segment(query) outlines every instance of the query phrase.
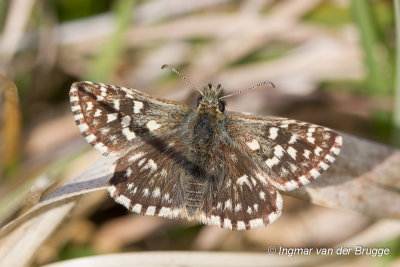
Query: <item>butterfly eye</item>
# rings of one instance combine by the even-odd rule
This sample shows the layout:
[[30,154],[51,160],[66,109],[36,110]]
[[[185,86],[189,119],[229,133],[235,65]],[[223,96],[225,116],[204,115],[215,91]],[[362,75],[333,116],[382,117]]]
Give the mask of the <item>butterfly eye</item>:
[[225,110],[226,103],[223,101],[218,101],[218,107],[219,111],[224,112]]

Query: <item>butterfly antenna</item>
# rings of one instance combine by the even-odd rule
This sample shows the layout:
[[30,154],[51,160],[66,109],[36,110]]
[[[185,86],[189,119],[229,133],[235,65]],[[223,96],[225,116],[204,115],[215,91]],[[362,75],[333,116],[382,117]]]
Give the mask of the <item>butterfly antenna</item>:
[[264,85],[267,86],[274,88],[275,88],[275,86],[272,82],[268,81],[264,81],[264,82],[259,83],[255,85],[250,88],[249,88],[239,91],[223,96],[219,98],[219,100],[230,97],[240,94],[245,93],[252,90],[256,89],[256,88]]
[[165,65],[162,65],[161,69],[163,69],[167,68],[173,71],[174,72],[181,78],[194,88],[203,96],[204,96],[203,92],[190,80],[185,77],[178,71],[172,66],[168,64],[163,64]]

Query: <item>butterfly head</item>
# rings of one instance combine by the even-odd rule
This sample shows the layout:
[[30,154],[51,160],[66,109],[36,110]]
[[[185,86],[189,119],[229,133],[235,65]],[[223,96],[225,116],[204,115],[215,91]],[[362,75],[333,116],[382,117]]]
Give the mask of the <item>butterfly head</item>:
[[208,86],[204,88],[204,90],[203,94],[199,97],[197,105],[198,108],[205,108],[215,110],[218,112],[223,113],[225,109],[225,102],[221,100],[220,99],[222,93],[222,89],[220,84],[216,85],[218,86],[213,86],[212,84],[208,84]]
[[204,88],[204,93],[191,81],[185,77],[178,71],[175,68],[168,64],[164,64],[161,68],[167,68],[171,70],[184,80],[199,92],[201,96],[200,96],[198,100],[197,107],[199,109],[207,110],[212,112],[215,111],[221,113],[223,113],[225,109],[225,102],[221,99],[223,99],[247,92],[253,90],[258,87],[263,86],[268,86],[274,88],[276,87],[272,82],[266,81],[257,84],[250,88],[249,88],[226,95],[222,96],[221,97],[222,91],[221,85],[219,83],[216,87],[211,84]]

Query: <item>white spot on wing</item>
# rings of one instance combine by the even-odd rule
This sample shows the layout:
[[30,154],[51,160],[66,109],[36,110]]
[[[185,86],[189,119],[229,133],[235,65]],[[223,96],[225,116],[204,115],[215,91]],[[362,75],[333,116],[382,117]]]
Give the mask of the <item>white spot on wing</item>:
[[340,146],[342,145],[343,141],[343,140],[342,136],[338,136],[335,138],[335,142]]
[[149,194],[149,189],[147,188],[146,187],[143,191],[143,196],[148,196]]
[[136,137],[136,134],[127,127],[126,127],[122,129],[122,133],[126,138],[129,142],[130,141]]
[[79,113],[79,114],[74,115],[74,119],[77,121],[78,121],[83,118],[83,114]]
[[122,127],[126,127],[130,126],[131,118],[129,115],[127,115],[122,118],[121,123]]
[[284,150],[282,146],[278,145],[277,144],[274,148],[274,155],[279,158],[283,156],[283,154]]
[[116,187],[114,186],[110,186],[107,188],[109,192],[111,197],[113,197],[116,191]]
[[89,128],[87,124],[85,123],[78,125],[78,127],[81,133],[83,133]]
[[98,117],[101,116],[102,111],[100,109],[96,109],[94,116],[94,117]]
[[107,123],[111,122],[117,119],[118,115],[118,113],[109,113],[111,114],[107,114]]
[[321,162],[320,165],[323,170],[327,170],[329,167],[329,165],[325,164],[327,163]]
[[92,110],[93,106],[93,103],[92,102],[88,102],[87,105],[86,110],[88,111]]
[[228,199],[225,203],[224,209],[232,210],[232,204],[230,200]]
[[291,163],[290,166],[290,168],[292,172],[296,172],[298,169],[298,167],[294,164]]
[[97,149],[102,153],[106,153],[108,150],[108,149],[103,143],[100,142],[98,143],[93,147]]
[[318,146],[317,146],[314,151],[314,154],[318,156],[320,156],[320,152],[322,152],[322,148]]
[[250,220],[249,223],[251,229],[253,229],[259,227],[264,226],[264,223],[262,219],[252,219],[254,220]]
[[115,99],[113,100],[114,108],[117,110],[121,109],[120,108],[120,100],[119,99]]
[[128,198],[122,195],[118,196],[115,200],[117,203],[121,204],[126,207],[129,208],[131,203],[131,200]]
[[127,183],[127,188],[128,190],[132,190],[133,186],[134,188],[134,183],[129,183],[128,185]]
[[92,134],[88,136],[86,136],[85,140],[86,138],[87,142],[91,143],[96,140],[96,138],[94,134]]
[[149,206],[146,211],[146,215],[154,215],[155,213],[156,207],[154,206]]
[[158,216],[161,217],[173,218],[172,217],[172,213],[170,208],[168,207],[162,207],[159,212]]
[[299,185],[293,180],[291,180],[289,181],[284,184],[283,183],[284,190],[290,191],[295,189],[299,187]]
[[249,148],[254,151],[260,149],[260,145],[259,142],[255,139],[254,139],[250,142],[248,142],[246,143]]
[[295,161],[296,159],[297,154],[296,156],[297,153],[297,150],[290,146],[289,146],[287,150],[288,153]]
[[82,109],[81,108],[81,107],[77,105],[73,105],[75,106],[71,106],[72,113],[73,112],[74,112]]
[[237,203],[234,209],[235,212],[238,212],[242,210],[242,206],[239,202],[238,205]]
[[338,155],[340,153],[340,149],[336,147],[334,147],[330,150],[336,155]]
[[255,212],[258,212],[258,204],[254,204],[253,207]]
[[163,200],[164,200],[168,202],[170,201],[170,197],[168,193],[166,193],[165,195],[164,193]]
[[209,220],[206,222],[210,225],[216,225],[220,226],[220,224],[221,220],[219,216],[217,216],[211,215]]
[[139,168],[146,160],[147,159],[141,159],[138,163]]
[[100,129],[100,131],[103,135],[107,134],[110,130],[110,128],[104,127]]
[[157,187],[153,190],[152,195],[152,197],[155,198],[159,198],[161,194],[160,188],[158,187]]
[[150,131],[151,132],[161,127],[162,126],[155,121],[156,120],[152,120],[148,122],[147,122],[146,126]]
[[237,230],[245,230],[246,229],[246,225],[245,225],[244,221],[238,221],[237,224]]
[[133,208],[132,207],[132,211],[139,214],[141,212],[142,206],[141,204],[135,204]]
[[232,227],[231,220],[226,218],[224,220],[224,228],[232,230]]
[[135,161],[144,155],[144,153],[140,152],[138,153],[137,153],[131,156],[131,157],[127,160],[131,162]]
[[143,110],[143,103],[139,101],[134,101],[134,113],[140,113],[141,111],[142,108]]
[[298,135],[294,134],[293,134],[290,139],[289,142],[289,144],[293,144],[297,141],[298,137]]
[[310,180],[308,179],[304,176],[300,176],[299,179],[300,182],[304,185],[308,184],[309,182],[310,184]]
[[271,168],[275,165],[276,165],[280,162],[278,158],[276,157],[271,158],[273,159],[267,159],[265,162],[268,167]]
[[269,138],[273,140],[277,138],[276,137],[278,136],[278,128],[274,127],[271,127],[269,130]]
[[242,186],[245,182],[246,184],[246,186],[247,184],[250,189],[251,187],[251,185],[248,179],[248,176],[246,175],[241,176],[243,177],[238,178],[237,183],[238,184]]
[[314,178],[318,178],[316,177],[320,176],[320,173],[315,169],[312,169],[310,172],[310,173]]
[[259,195],[262,200],[265,200],[265,192],[261,191],[260,191]]
[[325,156],[326,159],[330,162],[334,162],[335,160],[335,158],[328,154],[328,155]]
[[147,169],[151,169],[153,171],[157,170],[157,164],[153,161],[155,160],[149,159],[147,163],[143,168]]
[[253,212],[252,208],[249,206],[248,205],[247,212],[248,214],[252,214]]
[[307,141],[308,141],[313,144],[314,144],[315,140],[315,138],[310,136],[307,137]]

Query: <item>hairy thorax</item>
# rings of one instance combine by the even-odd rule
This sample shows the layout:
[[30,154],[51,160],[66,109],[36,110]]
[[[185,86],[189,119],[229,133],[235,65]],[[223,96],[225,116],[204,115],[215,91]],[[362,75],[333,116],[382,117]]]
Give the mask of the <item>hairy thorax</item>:
[[[195,157],[197,162],[195,163],[205,166],[209,165],[214,153],[215,148],[218,147],[219,137],[219,122],[221,118],[219,118],[218,114],[210,112],[210,110],[206,108],[199,110],[198,115],[194,122],[192,141],[193,147],[193,153],[196,154]],[[223,116],[222,114],[219,116]]]

